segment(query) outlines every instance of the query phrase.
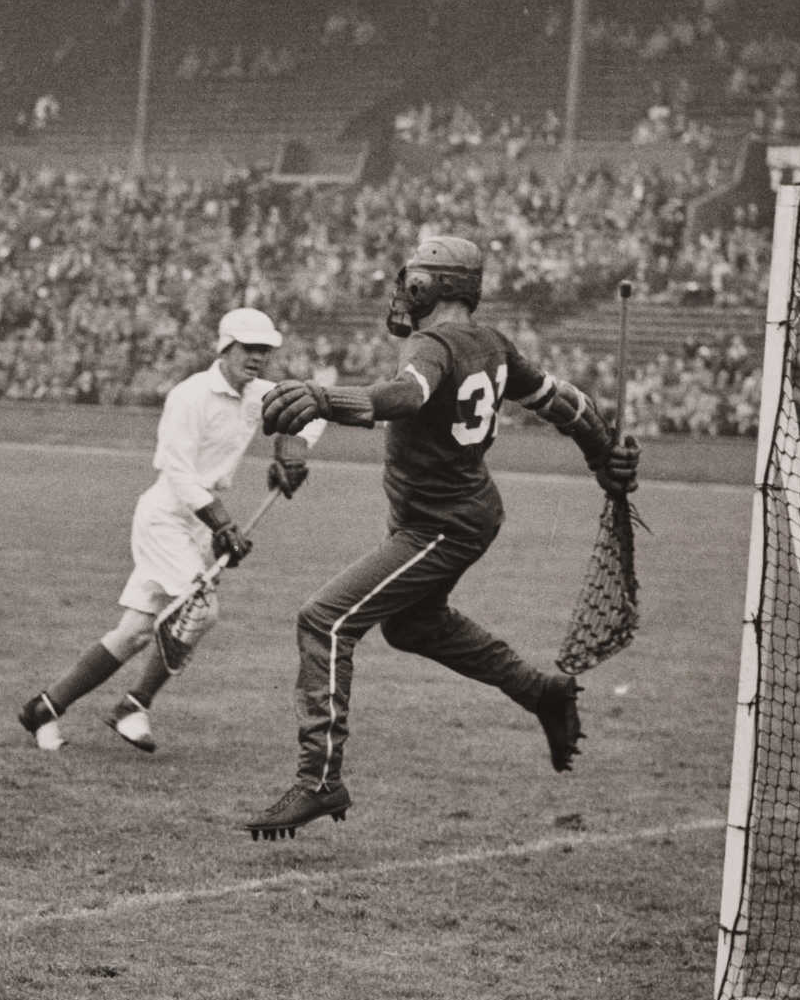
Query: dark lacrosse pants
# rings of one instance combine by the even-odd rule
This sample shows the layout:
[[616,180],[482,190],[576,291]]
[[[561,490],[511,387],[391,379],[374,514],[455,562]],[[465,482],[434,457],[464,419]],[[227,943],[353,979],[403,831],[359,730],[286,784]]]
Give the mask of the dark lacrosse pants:
[[355,644],[373,626],[380,623],[384,637],[393,647],[430,658],[469,678],[497,687],[515,700],[528,705],[539,696],[543,676],[503,642],[448,605],[449,594],[464,571],[485,552],[496,533],[496,528],[484,538],[454,539],[426,530],[393,530],[378,547],[333,578],[305,603],[297,616],[300,665],[295,694],[300,746],[298,781],[312,789],[340,780],[343,748],[348,732],[348,711],[353,667],[352,658]]

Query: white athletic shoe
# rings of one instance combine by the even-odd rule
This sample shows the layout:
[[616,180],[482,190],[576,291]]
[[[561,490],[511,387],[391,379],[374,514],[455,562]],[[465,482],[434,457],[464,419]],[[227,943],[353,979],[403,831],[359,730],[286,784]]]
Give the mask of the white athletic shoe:
[[105,721],[117,734],[140,750],[151,753],[155,750],[156,746],[150,727],[148,710],[129,692],[125,697],[114,709],[111,716]]
[[59,714],[50,698],[44,692],[25,704],[18,716],[20,722],[26,730],[33,735],[38,747],[43,750],[56,751],[66,744],[66,740],[61,737],[58,721]]
[[38,728],[34,735],[37,745],[41,749],[51,751],[57,751],[67,742],[61,735],[58,721],[55,719],[45,723]]

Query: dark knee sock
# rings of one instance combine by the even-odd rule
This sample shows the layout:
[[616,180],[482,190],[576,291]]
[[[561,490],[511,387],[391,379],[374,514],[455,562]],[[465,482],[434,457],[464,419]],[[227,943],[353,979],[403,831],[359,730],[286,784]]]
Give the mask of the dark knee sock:
[[102,643],[98,642],[88,649],[80,658],[73,668],[59,678],[54,684],[47,688],[47,695],[62,711],[75,701],[104,682],[118,670],[123,663],[110,653]]
[[152,649],[138,683],[129,692],[145,709],[149,708],[155,695],[171,676],[164,666],[162,658],[157,648]]

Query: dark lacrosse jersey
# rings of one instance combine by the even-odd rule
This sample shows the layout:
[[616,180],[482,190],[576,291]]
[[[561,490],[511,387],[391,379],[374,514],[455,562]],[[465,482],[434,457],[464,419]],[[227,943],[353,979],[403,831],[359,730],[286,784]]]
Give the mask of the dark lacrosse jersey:
[[447,323],[413,334],[402,345],[397,375],[412,375],[421,387],[426,401],[414,416],[388,422],[384,484],[390,502],[393,522],[400,526],[436,526],[445,536],[497,529],[504,515],[500,496],[483,459],[497,433],[499,408],[504,396],[515,399],[537,392],[545,383],[546,373],[528,363],[507,338],[489,326]]

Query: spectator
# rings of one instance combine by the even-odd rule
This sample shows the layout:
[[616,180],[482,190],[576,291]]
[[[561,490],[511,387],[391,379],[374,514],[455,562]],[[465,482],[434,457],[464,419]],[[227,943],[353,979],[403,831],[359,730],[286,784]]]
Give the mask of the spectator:
[[373,360],[373,353],[367,340],[366,334],[358,329],[348,341],[345,353],[342,362],[342,375],[353,381],[368,380]]
[[94,371],[90,369],[85,369],[78,374],[75,383],[75,392],[74,399],[76,403],[85,404],[96,404],[100,403],[99,392],[96,377]]
[[542,126],[542,137],[546,145],[551,146],[557,145],[561,137],[561,121],[552,108],[547,108]]
[[241,79],[245,76],[243,48],[241,44],[237,43],[232,49],[229,63],[220,70],[219,74],[222,79]]
[[42,131],[48,127],[60,117],[60,104],[53,94],[48,92],[42,95],[35,101],[33,109],[31,125],[34,131]]
[[16,113],[14,119],[14,133],[17,138],[23,139],[28,137],[30,133],[30,121],[28,113],[24,108],[19,108]]

